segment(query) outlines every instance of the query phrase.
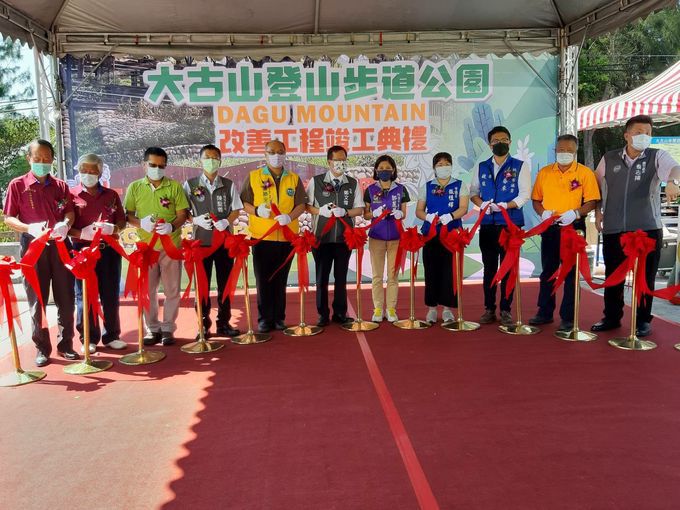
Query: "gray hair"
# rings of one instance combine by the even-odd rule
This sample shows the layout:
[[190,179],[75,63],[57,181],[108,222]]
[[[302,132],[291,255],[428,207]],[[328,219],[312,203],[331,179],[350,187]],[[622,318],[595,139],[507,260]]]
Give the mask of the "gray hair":
[[79,172],[82,164],[96,164],[100,173],[103,171],[103,160],[96,154],[92,153],[88,153],[80,157],[78,161],[76,166]]

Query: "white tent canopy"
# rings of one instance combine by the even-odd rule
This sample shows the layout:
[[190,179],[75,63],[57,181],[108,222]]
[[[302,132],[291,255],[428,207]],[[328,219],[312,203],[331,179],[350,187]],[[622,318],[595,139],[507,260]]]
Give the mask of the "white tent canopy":
[[410,55],[528,52],[552,51],[613,29],[665,6],[674,4],[676,0],[508,0],[499,4],[493,0],[423,0],[416,2],[405,0],[386,0],[380,3],[361,0],[330,1],[268,0],[199,0],[183,2],[164,0],[0,0],[0,32],[55,54],[117,54],[167,56],[228,56],[237,57],[328,56],[384,53]]
[[680,61],[679,61],[649,82],[623,95],[604,101],[585,106],[578,109],[578,130],[594,129],[613,126],[624,123],[630,117],[642,114],[649,115],[658,123],[676,123],[680,121]]

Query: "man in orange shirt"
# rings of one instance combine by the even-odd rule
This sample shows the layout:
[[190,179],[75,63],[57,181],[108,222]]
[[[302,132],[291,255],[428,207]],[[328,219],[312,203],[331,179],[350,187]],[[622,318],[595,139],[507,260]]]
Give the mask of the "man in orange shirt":
[[[589,168],[576,162],[578,139],[572,135],[562,135],[557,138],[556,151],[556,162],[541,169],[538,174],[532,192],[532,199],[534,210],[544,220],[554,215],[560,216],[542,235],[541,252],[542,272],[540,276],[540,285],[537,314],[529,320],[529,324],[536,325],[552,323],[556,301],[553,292],[553,282],[548,280],[558,268],[560,263],[560,236],[561,228],[573,224],[575,229],[585,231],[585,218],[601,198],[595,173]],[[573,327],[574,304],[574,279],[577,273],[573,268],[565,281],[560,313],[561,321],[559,330],[569,330]]]

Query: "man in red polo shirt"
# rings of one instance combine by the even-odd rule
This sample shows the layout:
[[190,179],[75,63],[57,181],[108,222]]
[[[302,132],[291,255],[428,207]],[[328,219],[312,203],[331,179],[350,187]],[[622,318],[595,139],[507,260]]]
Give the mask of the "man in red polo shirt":
[[[67,183],[50,175],[55,151],[49,141],[43,140],[34,140],[29,147],[27,157],[31,170],[23,176],[13,179],[8,186],[4,210],[6,225],[11,229],[21,233],[21,251],[22,257],[32,240],[48,228],[52,229],[51,238],[64,240],[69,244],[67,235],[74,218],[73,204]],[[67,360],[75,360],[79,358],[73,347],[74,277],[64,266],[59,257],[55,243],[48,243],[36,265],[37,273],[43,299],[48,300],[51,284],[53,297],[58,311],[58,353]],[[32,322],[32,338],[37,348],[36,365],[41,366],[48,364],[52,348],[48,329],[43,327],[42,316],[43,311],[32,288],[24,281]]]
[[[95,154],[86,154],[79,159],[77,166],[79,172],[80,184],[71,189],[75,213],[75,220],[70,232],[75,250],[79,250],[90,245],[96,231],[101,230],[104,235],[115,235],[126,226],[126,216],[118,193],[112,189],[103,187],[99,182],[103,168],[103,161]],[[103,317],[103,332],[100,326],[99,320],[89,310],[90,338],[90,350],[93,354],[100,339],[105,347],[113,349],[124,349],[128,345],[120,339],[119,299],[122,257],[106,243],[102,243],[100,250],[101,255],[94,269],[98,279],[99,295]],[[76,328],[83,342],[83,315],[82,280],[76,280]]]

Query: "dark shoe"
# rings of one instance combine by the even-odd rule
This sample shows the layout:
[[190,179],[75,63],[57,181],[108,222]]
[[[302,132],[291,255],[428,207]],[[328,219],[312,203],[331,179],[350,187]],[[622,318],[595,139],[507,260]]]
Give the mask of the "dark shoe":
[[339,324],[342,324],[353,321],[353,318],[349,317],[345,315],[333,315],[332,317],[332,321]]
[[553,323],[554,319],[551,317],[547,317],[541,316],[537,314],[533,317],[530,318],[528,322],[529,325],[541,325],[546,324]]
[[266,321],[259,321],[258,324],[258,331],[261,333],[266,333],[270,332],[272,328],[270,324]]
[[225,326],[227,327],[218,327],[216,330],[216,336],[225,337],[235,337],[239,335],[240,335],[240,331],[237,329],[230,326]]
[[572,321],[568,321],[562,320],[559,325],[558,330],[559,331],[571,331],[573,328],[573,323]]
[[35,359],[35,365],[38,367],[42,367],[48,365],[50,362],[48,356],[47,356],[41,352],[38,352]]
[[65,351],[62,352],[58,350],[58,354],[62,357],[67,360],[73,361],[79,359],[79,355],[74,351],[72,349]]
[[652,327],[651,329],[651,324],[648,322],[638,322],[637,325],[636,335],[639,337],[643,337],[647,336],[651,333]]
[[144,336],[143,340],[143,344],[147,346],[150,346],[155,345],[161,342],[161,333],[159,332],[149,332]]
[[324,327],[329,325],[330,323],[330,321],[328,317],[320,316],[318,320],[316,325],[320,327]]
[[501,311],[500,318],[501,325],[508,326],[515,324],[516,322],[513,318],[511,312],[507,311]]
[[175,340],[174,336],[172,332],[162,332],[161,339],[162,345],[165,346],[170,346],[174,344]]
[[482,324],[489,324],[494,323],[497,319],[495,313],[495,311],[487,309],[480,318],[479,321]]
[[595,332],[604,331],[620,328],[621,326],[620,322],[612,322],[604,319],[591,326],[591,331]]
[[285,325],[284,321],[275,321],[274,327],[277,331],[278,330],[282,331],[286,329],[286,325]]
[[[203,332],[204,338],[204,340],[206,340],[210,338],[212,336],[210,332],[209,331],[205,331]],[[200,333],[197,333],[195,340],[198,341],[200,340]]]

